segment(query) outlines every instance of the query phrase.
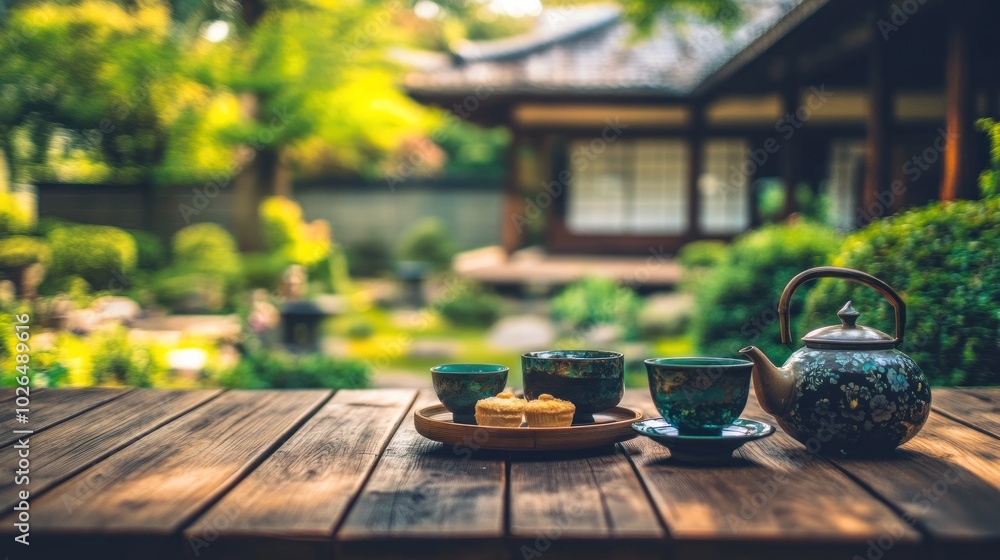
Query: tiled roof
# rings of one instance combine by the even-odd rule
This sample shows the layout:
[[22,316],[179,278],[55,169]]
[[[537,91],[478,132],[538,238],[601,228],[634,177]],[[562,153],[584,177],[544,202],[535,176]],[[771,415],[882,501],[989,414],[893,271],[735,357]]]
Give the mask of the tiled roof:
[[623,19],[620,9],[612,5],[591,5],[547,10],[540,16],[537,28],[530,34],[497,41],[470,43],[458,48],[451,57],[422,57],[418,70],[407,77],[405,84],[410,93],[429,95],[463,94],[484,86],[496,93],[658,95],[680,97],[691,93],[704,79],[765,32],[802,0],[742,0],[747,7],[748,21],[728,33],[720,26],[689,17],[675,15],[660,17],[647,37],[637,39],[633,27]]

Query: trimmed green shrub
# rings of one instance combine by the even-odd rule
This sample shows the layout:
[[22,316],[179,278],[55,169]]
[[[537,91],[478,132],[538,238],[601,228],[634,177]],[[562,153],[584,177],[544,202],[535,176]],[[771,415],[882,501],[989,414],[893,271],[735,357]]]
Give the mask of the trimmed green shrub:
[[378,277],[390,271],[392,267],[392,252],[386,243],[378,238],[369,238],[350,245],[347,249],[347,253],[350,275],[357,277]]
[[313,269],[321,264],[327,259],[331,249],[331,239],[328,222],[317,220],[308,223],[304,221],[302,210],[299,204],[289,198],[277,196],[267,198],[260,206],[259,211],[263,239],[266,248],[273,252],[281,252],[288,261]]
[[434,269],[441,270],[449,268],[456,252],[456,248],[444,225],[438,219],[428,218],[419,222],[405,232],[400,241],[398,249],[399,256],[402,260],[422,262],[427,264]]
[[433,307],[452,324],[459,326],[490,326],[500,317],[502,303],[499,297],[476,282],[469,280],[457,280],[449,285],[449,289],[437,300],[433,303]]
[[701,267],[713,267],[719,264],[725,260],[727,254],[728,248],[727,244],[721,241],[707,240],[690,242],[683,246],[678,254],[678,260],[682,266],[689,269]]
[[323,292],[340,293],[348,293],[351,289],[351,283],[346,256],[339,246],[333,245],[327,250],[324,258],[315,263],[310,269],[310,283]]
[[137,249],[137,268],[143,270],[158,270],[167,264],[168,256],[166,247],[163,241],[156,235],[147,231],[137,230],[129,230],[129,233],[135,241]]
[[32,228],[32,215],[24,210],[13,195],[5,192],[0,192],[0,236],[7,235],[21,234],[29,232]]
[[54,227],[47,233],[52,255],[52,265],[47,277],[55,281],[73,275],[82,276],[95,290],[114,290],[124,288],[128,278],[135,269],[137,261],[137,250],[135,241],[129,233],[117,227],[91,225],[69,225],[61,227]]
[[147,347],[130,342],[127,329],[120,328],[107,333],[103,333],[94,336],[92,362],[94,381],[98,384],[124,385],[138,387],[152,387],[152,377],[157,367],[153,353]]
[[276,290],[280,285],[283,273],[291,263],[281,253],[246,253],[241,256],[243,277],[245,285],[250,288],[263,288],[269,290]]
[[71,226],[80,225],[80,224],[59,218],[49,217],[43,217],[38,220],[35,229],[36,234],[47,238],[54,230]]
[[205,222],[190,225],[178,231],[172,240],[173,265],[199,271],[216,273],[229,281],[239,276],[241,269],[236,242],[227,230],[218,224]]
[[5,238],[0,238],[0,269],[14,269],[37,263],[48,265],[51,259],[51,251],[47,242],[43,239],[25,236],[12,236]]
[[635,291],[607,278],[592,277],[581,280],[570,285],[551,301],[551,311],[554,317],[573,329],[585,330],[599,324],[610,324],[621,328],[624,337],[631,338],[636,336],[638,328],[638,319],[641,302]]
[[369,386],[369,373],[367,365],[360,361],[335,358],[319,354],[294,355],[282,352],[258,350],[245,355],[236,367],[220,376],[220,383],[226,388],[273,388],[278,389],[301,388],[324,388],[331,389],[361,388]]
[[227,297],[226,280],[221,275],[196,269],[180,267],[170,267],[153,276],[152,291],[157,302],[176,312],[183,313],[218,313],[227,309]]
[[59,292],[66,295],[73,303],[76,308],[84,308],[89,307],[95,297],[93,288],[85,279],[77,275],[71,275],[56,279],[48,284],[50,291]]
[[[1000,199],[933,204],[876,222],[846,239],[833,264],[863,270],[887,282],[901,294],[907,306],[907,322],[902,350],[911,356],[936,385],[1000,385],[1000,278]],[[893,334],[893,310],[876,291],[841,280],[822,280],[809,295],[807,307],[811,313],[824,317],[828,323],[836,323],[835,313],[850,298],[861,313],[859,322]]]
[[986,133],[990,146],[988,167],[982,171],[979,177],[979,186],[984,198],[996,197],[1000,195],[1000,121],[988,118],[977,120],[977,126],[981,131]]
[[348,325],[345,331],[345,335],[349,338],[354,339],[365,339],[369,338],[375,334],[375,326],[368,320],[362,317],[354,320]]
[[300,228],[303,221],[301,206],[287,197],[274,196],[266,199],[261,203],[259,210],[261,225],[261,234],[266,248],[271,251],[282,250],[286,247],[297,242],[300,236]]
[[[833,230],[807,222],[799,222],[791,224],[767,226],[737,238],[731,246],[724,261],[705,275],[701,282],[687,288],[695,290],[695,310],[692,327],[696,345],[703,356],[738,357],[738,350],[749,344],[758,346],[779,366],[790,354],[789,348],[781,343],[776,309],[781,292],[791,277],[806,269],[826,264],[839,246],[839,239]],[[799,320],[792,325],[800,329],[803,325],[800,315],[805,294],[811,286],[800,288],[791,310]]]

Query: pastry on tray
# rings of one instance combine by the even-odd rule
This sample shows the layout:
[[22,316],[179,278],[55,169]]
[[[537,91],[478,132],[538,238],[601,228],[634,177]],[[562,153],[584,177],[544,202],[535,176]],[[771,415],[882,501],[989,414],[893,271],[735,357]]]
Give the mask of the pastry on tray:
[[511,393],[504,392],[492,397],[480,400],[475,405],[475,416],[476,424],[480,426],[505,427],[521,427],[525,408],[525,401],[516,397]]
[[571,425],[576,408],[572,402],[558,399],[549,394],[542,394],[536,400],[528,402],[525,407],[525,415],[529,427],[567,427]]

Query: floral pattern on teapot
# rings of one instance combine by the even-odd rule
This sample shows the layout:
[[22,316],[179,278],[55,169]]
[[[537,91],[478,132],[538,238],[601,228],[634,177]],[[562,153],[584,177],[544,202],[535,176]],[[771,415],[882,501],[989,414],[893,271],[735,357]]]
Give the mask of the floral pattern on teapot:
[[821,350],[806,347],[794,352],[785,365],[798,372],[791,404],[787,413],[778,419],[779,425],[813,451],[848,451],[875,452],[891,450],[912,438],[925,423],[930,412],[931,391],[921,370],[907,355],[893,349],[875,351]]

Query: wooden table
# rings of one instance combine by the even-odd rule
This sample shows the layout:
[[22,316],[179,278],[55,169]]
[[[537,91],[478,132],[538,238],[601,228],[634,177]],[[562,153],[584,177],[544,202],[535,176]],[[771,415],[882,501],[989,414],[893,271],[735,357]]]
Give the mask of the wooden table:
[[[185,391],[89,389],[33,392],[29,424],[15,424],[13,392],[0,391],[0,406],[6,407],[0,441],[0,499],[5,513],[1,557],[18,558],[404,558],[417,557],[509,559],[546,558],[870,558],[1000,558],[1000,390],[934,390],[934,411],[922,433],[891,458],[874,460],[818,457],[782,433],[744,447],[732,466],[692,467],[671,463],[668,451],[643,437],[593,452],[526,454],[474,451],[469,447],[452,448],[423,439],[412,428],[412,409],[435,403],[433,392],[405,390]],[[30,427],[30,548],[13,543],[17,429]],[[645,391],[628,391],[625,403],[655,414]],[[744,416],[767,419],[753,400]]]

